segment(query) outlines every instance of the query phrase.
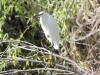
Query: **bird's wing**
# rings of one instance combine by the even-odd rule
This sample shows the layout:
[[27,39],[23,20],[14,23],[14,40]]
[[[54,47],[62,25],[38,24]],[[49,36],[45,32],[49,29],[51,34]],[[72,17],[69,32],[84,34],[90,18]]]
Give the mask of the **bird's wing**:
[[51,39],[54,45],[54,48],[58,49],[59,48],[60,38],[58,25],[55,19],[53,19],[55,18],[51,16],[51,18],[49,18],[48,22],[49,22],[48,26],[49,30],[48,28],[49,35],[51,36],[50,40]]

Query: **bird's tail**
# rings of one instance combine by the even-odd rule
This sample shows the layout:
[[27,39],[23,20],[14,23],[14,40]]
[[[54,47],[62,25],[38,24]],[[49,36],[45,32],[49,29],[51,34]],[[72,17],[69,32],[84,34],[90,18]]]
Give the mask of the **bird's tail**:
[[57,50],[59,50],[59,44],[55,43],[54,44],[54,48]]

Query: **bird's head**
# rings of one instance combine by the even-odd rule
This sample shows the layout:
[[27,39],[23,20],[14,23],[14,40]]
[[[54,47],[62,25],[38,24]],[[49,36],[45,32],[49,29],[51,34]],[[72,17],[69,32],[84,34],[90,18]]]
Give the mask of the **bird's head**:
[[42,11],[40,13],[35,15],[35,17],[38,16],[38,17],[42,17],[48,15],[46,12]]

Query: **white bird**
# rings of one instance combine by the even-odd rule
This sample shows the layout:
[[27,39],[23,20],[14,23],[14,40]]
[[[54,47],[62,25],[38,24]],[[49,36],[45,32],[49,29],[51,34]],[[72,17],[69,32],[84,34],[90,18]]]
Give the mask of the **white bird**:
[[40,18],[40,23],[42,28],[44,32],[46,37],[54,47],[54,49],[55,49],[59,50],[60,38],[58,25],[55,18],[51,15],[43,11],[42,11],[38,14],[34,16],[39,16]]

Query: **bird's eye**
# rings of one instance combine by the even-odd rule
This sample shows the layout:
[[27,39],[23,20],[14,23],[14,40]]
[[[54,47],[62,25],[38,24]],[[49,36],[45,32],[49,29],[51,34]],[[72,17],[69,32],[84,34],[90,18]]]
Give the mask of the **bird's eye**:
[[43,13],[39,14],[42,15],[43,15]]

